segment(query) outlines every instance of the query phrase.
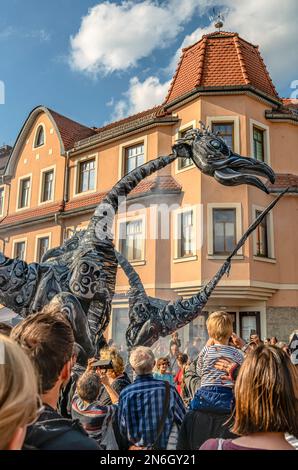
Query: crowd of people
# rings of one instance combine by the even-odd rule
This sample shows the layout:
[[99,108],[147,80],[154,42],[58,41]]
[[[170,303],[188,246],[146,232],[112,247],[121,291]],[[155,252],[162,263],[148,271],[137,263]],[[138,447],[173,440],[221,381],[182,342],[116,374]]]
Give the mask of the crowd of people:
[[71,325],[56,306],[28,317],[13,328],[0,324],[0,450],[28,449],[49,450],[137,450],[141,449],[216,450],[296,450],[298,441],[298,364],[292,364],[289,345],[274,338],[261,341],[257,334],[252,334],[247,343],[233,333],[231,317],[224,311],[212,312],[207,321],[208,341],[200,351],[196,340],[182,351],[178,332],[172,335],[168,350],[158,357],[150,348],[142,346],[133,349],[126,357],[110,343],[100,353],[100,357],[90,358],[86,368],[77,363],[78,351]]

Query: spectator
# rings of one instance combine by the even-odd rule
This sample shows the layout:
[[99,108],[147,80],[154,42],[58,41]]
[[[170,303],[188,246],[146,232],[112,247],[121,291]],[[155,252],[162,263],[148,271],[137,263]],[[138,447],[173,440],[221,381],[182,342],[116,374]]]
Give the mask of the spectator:
[[[99,369],[92,369],[92,360],[89,363],[86,371],[79,379],[77,383],[77,389],[72,402],[72,419],[78,419],[89,436],[96,440],[102,449],[114,450],[119,448],[116,439],[113,427],[113,418],[116,412],[116,407],[114,404],[118,403],[119,396],[111,386],[108,375],[103,371]],[[105,388],[113,404],[111,405],[103,406],[98,402],[98,398],[101,388]],[[109,442],[106,441],[107,433],[109,434]]]
[[11,332],[12,328],[11,326],[3,322],[0,322],[0,334],[4,335],[8,337],[9,337]]
[[262,344],[262,343],[261,339],[260,339],[258,334],[254,333],[250,335],[250,343],[255,343],[258,347],[258,345]]
[[177,358],[177,362],[179,367],[179,370],[176,375],[174,379],[175,385],[176,383],[176,388],[178,392],[181,397],[186,399],[187,397],[185,389],[184,391],[185,386],[184,381],[184,372],[186,367],[188,363],[188,358],[187,354],[179,353]]
[[[116,349],[112,348],[105,348],[100,352],[100,356],[101,360],[111,360],[113,368],[107,370],[107,373],[112,389],[119,395],[124,388],[131,383],[131,382],[127,374],[124,370],[125,369],[125,365],[122,357]],[[97,401],[103,406],[112,404],[110,396],[105,387],[101,387]]]
[[167,357],[163,357],[158,359],[156,366],[158,372],[154,372],[153,376],[154,378],[155,379],[167,381],[172,385],[174,385],[174,380],[172,374],[167,372],[169,367],[169,361]]
[[285,432],[298,437],[298,400],[297,396],[298,380],[298,375],[288,356],[283,350],[273,346],[260,345],[248,355],[240,369],[235,386],[235,397],[236,401],[235,414],[235,420],[232,431],[240,437],[230,440],[209,439],[201,446],[201,450],[295,450],[285,439]]
[[207,409],[211,411],[219,411],[224,413],[228,413],[232,410],[233,398],[233,381],[227,381],[223,382],[221,378],[222,372],[214,367],[215,362],[221,357],[225,357],[232,360],[240,365],[243,360],[243,355],[239,350],[234,347],[229,345],[229,341],[232,334],[232,321],[230,316],[226,312],[218,311],[211,314],[207,320],[207,328],[210,339],[209,343],[203,349],[199,355],[197,366],[198,368],[198,374],[201,378],[201,385],[190,405],[190,409]]
[[21,450],[26,433],[27,426],[38,418],[38,415],[41,410],[38,406],[38,394],[37,379],[32,364],[20,347],[8,337],[1,334],[0,337],[0,450]]
[[289,349],[287,343],[281,341],[277,343],[276,346],[280,348],[286,352],[288,355],[289,353]]
[[170,347],[170,349],[172,344],[176,344],[179,350],[181,347],[181,340],[180,340],[178,332],[177,331],[171,334]]
[[264,338],[264,345],[268,346],[270,343],[270,338]]
[[60,390],[69,380],[73,361],[74,335],[70,324],[61,313],[57,311],[57,307],[48,307],[41,313],[28,316],[12,330],[11,337],[18,342],[31,360],[34,366],[39,378],[42,399],[45,409],[35,424],[29,427],[26,434],[25,443],[38,449],[51,450],[98,450],[99,448],[96,442],[88,437],[80,424],[63,418],[57,411],[57,407]]
[[190,361],[192,361],[196,358],[199,353],[199,345],[200,341],[199,338],[195,338],[192,343],[193,344],[188,343],[187,347],[185,348],[184,353],[187,354],[190,359]]
[[278,342],[278,341],[277,337],[272,337],[270,340],[270,344],[272,345],[276,345]]
[[169,368],[170,372],[173,376],[174,377],[177,373],[179,369],[177,359],[179,352],[179,348],[175,342],[171,344],[170,348],[170,352],[167,356],[167,358],[169,362]]
[[[170,385],[166,382],[154,379],[152,373],[155,362],[154,356],[151,350],[146,347],[138,347],[132,351],[130,358],[131,365],[137,375],[134,383],[125,388],[120,394],[119,405],[119,424],[120,432],[130,441],[132,445],[138,448],[143,447],[152,447],[161,449],[172,448],[176,448],[176,442],[178,429],[182,422],[185,412],[183,401],[173,386]],[[168,404],[165,399],[167,387],[169,387]]]

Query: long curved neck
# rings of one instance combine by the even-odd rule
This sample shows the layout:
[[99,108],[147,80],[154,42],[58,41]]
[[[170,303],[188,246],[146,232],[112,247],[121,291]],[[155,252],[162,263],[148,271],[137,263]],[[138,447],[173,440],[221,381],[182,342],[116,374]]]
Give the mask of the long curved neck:
[[173,162],[177,157],[174,153],[167,156],[162,156],[148,162],[138,167],[126,175],[111,189],[98,206],[87,228],[85,238],[91,240],[99,239],[101,241],[111,239],[111,229],[114,217],[118,210],[119,204],[122,198],[124,198],[138,185],[140,181]]

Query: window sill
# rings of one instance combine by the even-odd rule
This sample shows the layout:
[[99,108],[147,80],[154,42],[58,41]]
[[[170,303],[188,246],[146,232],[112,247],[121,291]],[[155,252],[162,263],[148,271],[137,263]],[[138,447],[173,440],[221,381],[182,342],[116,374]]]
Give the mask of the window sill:
[[74,198],[81,197],[86,195],[91,194],[96,192],[96,188],[94,189],[81,192],[74,193],[73,196]]
[[174,258],[173,261],[175,263],[179,263],[192,261],[196,261],[198,259],[197,255],[193,255],[195,256],[190,256],[179,258]]
[[[223,260],[228,258],[229,254],[225,255],[214,255],[208,254],[207,257],[207,259],[214,260]],[[240,254],[236,254],[238,255],[233,256],[232,260],[242,260],[244,259],[244,255]]]
[[265,262],[269,263],[276,264],[276,258],[261,257],[261,256],[254,255],[253,258],[254,261],[258,261]]
[[41,200],[38,204],[38,206],[46,205],[47,204],[54,203],[54,199],[49,199],[51,200],[42,201],[41,203]]
[[[146,265],[146,261],[145,260],[133,261],[129,261],[128,259],[128,263],[129,262],[131,266],[141,266]],[[121,267],[120,263],[119,265],[118,263],[118,267]]]

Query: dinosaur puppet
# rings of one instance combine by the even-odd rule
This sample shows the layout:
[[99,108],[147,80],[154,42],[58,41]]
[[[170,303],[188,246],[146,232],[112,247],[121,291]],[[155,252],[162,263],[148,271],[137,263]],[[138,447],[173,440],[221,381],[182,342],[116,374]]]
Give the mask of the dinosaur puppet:
[[256,219],[250,226],[241,238],[213,278],[195,295],[189,299],[170,302],[163,299],[154,298],[147,295],[143,285],[139,276],[127,259],[121,253],[115,252],[120,265],[127,276],[130,284],[130,289],[128,293],[129,303],[129,325],[126,334],[127,349],[130,350],[134,347],[141,345],[151,347],[160,336],[164,337],[174,332],[180,328],[186,325],[199,316],[206,304],[213,291],[225,273],[228,274],[231,266],[231,262],[233,257],[246,241],[248,237],[257,227],[265,217],[287,190],[287,189],[274,200],[270,204]]
[[245,183],[253,185],[267,192],[267,188],[257,176],[266,177],[274,183],[274,173],[268,165],[251,158],[243,157],[233,153],[220,137],[203,128],[187,132],[184,138],[179,140],[172,148],[172,154],[152,160],[135,169],[121,179],[107,194],[98,206],[85,231],[74,235],[61,246],[47,251],[40,263],[28,263],[19,259],[10,259],[0,252],[0,303],[24,317],[39,311],[50,302],[58,302],[73,326],[75,338],[81,349],[81,361],[83,362],[105,344],[103,333],[109,322],[112,298],[114,294],[117,265],[117,260],[113,244],[112,225],[121,198],[126,197],[138,184],[143,179],[169,164],[177,158],[191,158],[195,165],[205,174],[212,176],[222,184],[231,186]]

